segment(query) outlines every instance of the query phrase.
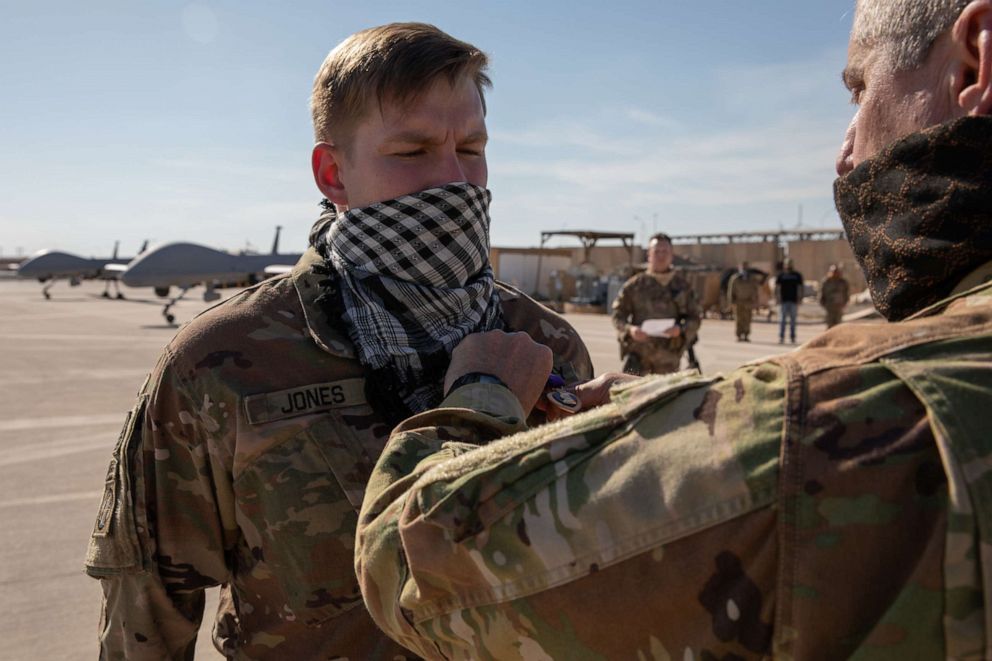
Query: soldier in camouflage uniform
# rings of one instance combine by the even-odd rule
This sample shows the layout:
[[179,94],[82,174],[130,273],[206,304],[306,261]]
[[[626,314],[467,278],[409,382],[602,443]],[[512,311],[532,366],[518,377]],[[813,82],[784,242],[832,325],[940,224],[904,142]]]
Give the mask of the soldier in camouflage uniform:
[[849,283],[843,276],[841,269],[837,264],[831,264],[825,278],[820,282],[819,301],[826,311],[826,322],[828,329],[842,322],[843,311],[847,304],[849,297]]
[[[421,414],[397,427],[377,466],[362,509],[356,563],[365,599],[376,621],[395,639],[429,658],[682,659],[991,659],[992,643],[992,440],[984,414],[992,405],[992,82],[981,72],[992,68],[992,3],[982,0],[962,4],[884,0],[860,0],[845,77],[861,105],[838,163],[837,206],[884,322],[837,326],[792,353],[747,365],[720,379],[671,375],[618,385],[606,405],[557,424],[486,443],[523,424],[507,389],[481,383],[450,394],[447,407]],[[947,90],[954,80],[954,104],[921,108]],[[923,128],[924,116],[941,123]]]
[[751,273],[747,262],[742,262],[737,273],[732,276],[728,284],[728,290],[730,301],[734,307],[735,325],[735,332],[738,341],[749,341],[753,310],[758,301],[759,295],[759,284],[756,276]]
[[[405,155],[390,158],[392,180],[376,170],[351,170],[338,190],[330,144],[317,144],[313,165],[322,189],[336,204],[314,228],[311,247],[289,275],[264,282],[203,313],[178,333],[141,389],[114,451],[86,562],[87,573],[102,580],[105,599],[100,635],[101,659],[190,659],[202,617],[205,588],[224,585],[213,641],[227,657],[242,659],[397,659],[410,655],[377,630],[362,602],[353,564],[357,515],[370,472],[385,443],[396,411],[384,409],[345,317],[357,311],[339,304],[346,284],[327,255],[336,255],[324,240],[333,227],[355,228],[353,214],[370,202],[450,181],[468,181],[478,203],[485,183],[484,126],[480,83],[485,82],[485,55],[428,25],[389,25],[354,35],[330,54],[315,82],[315,122],[327,107],[321,92],[333,81],[338,92],[350,83],[361,113],[352,119],[353,154],[384,159],[369,140],[369,114],[380,106],[379,122],[409,138],[400,118],[415,118],[430,147],[389,144]],[[589,356],[573,329],[562,319],[514,289],[499,284],[485,290],[491,270],[483,259],[476,280],[496,307],[498,327],[523,332],[551,348],[556,372],[569,382],[592,377]],[[366,75],[375,70],[394,76],[376,106],[376,78],[348,78],[348,73]],[[410,239],[457,243],[463,236],[437,235]],[[406,156],[406,151],[428,149],[429,156]],[[394,235],[389,250],[407,250]],[[460,136],[467,125],[474,133],[468,142]],[[337,114],[331,119],[347,126],[349,118]],[[458,140],[435,140],[451,131]],[[440,389],[444,369],[432,387]],[[487,236],[473,244],[487,247]]]
[[[613,304],[612,319],[618,335],[624,372],[630,374],[663,374],[678,371],[683,351],[695,340],[700,323],[700,311],[695,294],[687,280],[672,268],[673,254],[671,240],[665,233],[651,237],[648,249],[648,270],[629,279],[620,290]],[[648,319],[671,319],[675,324],[662,336],[649,336],[640,326]]]

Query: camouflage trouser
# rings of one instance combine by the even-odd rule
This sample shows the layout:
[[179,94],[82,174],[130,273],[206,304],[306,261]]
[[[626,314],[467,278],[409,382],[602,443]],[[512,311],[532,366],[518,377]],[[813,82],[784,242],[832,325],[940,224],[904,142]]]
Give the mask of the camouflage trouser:
[[665,374],[679,371],[681,360],[680,354],[659,350],[650,350],[639,353],[631,351],[623,357],[622,369],[624,373],[637,375],[658,374]]
[[827,327],[829,328],[842,322],[843,310],[843,306],[826,306],[826,319]]
[[753,309],[751,303],[736,303],[735,308],[736,336],[740,338],[749,336],[752,319]]

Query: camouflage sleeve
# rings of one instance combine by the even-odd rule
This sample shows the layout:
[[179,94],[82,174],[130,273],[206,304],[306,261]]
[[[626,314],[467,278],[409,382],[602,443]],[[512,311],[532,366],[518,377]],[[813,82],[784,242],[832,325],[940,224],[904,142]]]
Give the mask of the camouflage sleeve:
[[732,304],[736,303],[736,297],[735,286],[738,280],[738,275],[733,275],[729,281],[727,289],[729,302]]
[[554,352],[554,369],[570,385],[590,380],[595,376],[594,366],[587,347],[577,331],[562,318],[560,324],[566,328],[569,334],[568,343],[563,349],[559,349],[550,343],[546,343]]
[[[410,418],[394,430],[369,480],[359,519],[356,550],[356,571],[364,599],[378,625],[398,642],[428,659],[436,650],[413,635],[402,611],[393,608],[391,595],[380,590],[381,586],[397,587],[405,570],[402,549],[397,544],[396,526],[405,503],[405,496],[422,475],[435,465],[465,453],[483,443],[523,429],[523,412],[516,397],[504,387],[484,384],[473,384],[458,389],[449,395],[439,408]],[[365,556],[359,551],[363,546],[379,550],[374,556]]]
[[533,304],[537,310],[536,319],[536,327],[530,332],[534,339],[552,349],[554,362],[554,370],[569,384],[587,381],[594,377],[594,368],[587,348],[579,334],[566,319],[535,301]]
[[[400,643],[428,658],[685,658],[749,658],[767,648],[773,615],[776,568],[774,510],[785,393],[785,372],[771,364],[740,370],[721,382],[678,374],[644,379],[614,390],[612,403],[566,420],[474,448],[469,444],[488,439],[496,429],[477,413],[442,408],[410,420],[395,431],[375,471],[383,480],[367,491],[356,552],[356,566],[368,608],[379,626]],[[686,647],[687,642],[710,641],[708,649]],[[457,456],[445,438],[465,445]]]
[[686,290],[681,305],[684,309],[680,312],[684,317],[683,333],[686,344],[689,344],[696,339],[701,322],[701,309],[695,291],[690,285]]
[[517,290],[503,283],[499,283],[500,287],[512,296],[503,300],[503,308],[504,318],[510,329],[527,332],[534,340],[549,347],[552,351],[554,359],[554,371],[570,385],[592,379],[594,375],[592,361],[587,348],[578,333],[565,318]]
[[216,425],[208,411],[219,403],[182,380],[167,351],[142,390],[135,408],[131,411],[112,456],[103,499],[87,554],[86,573],[100,579],[105,594],[100,629],[101,659],[191,659],[202,616],[205,588],[223,583],[229,575],[224,552],[234,526],[232,510],[222,506],[230,487],[228,459],[207,439]]
[[612,305],[611,318],[620,340],[622,340],[626,337],[627,327],[633,315],[633,306],[632,287],[633,279],[630,279],[621,287],[615,300]]

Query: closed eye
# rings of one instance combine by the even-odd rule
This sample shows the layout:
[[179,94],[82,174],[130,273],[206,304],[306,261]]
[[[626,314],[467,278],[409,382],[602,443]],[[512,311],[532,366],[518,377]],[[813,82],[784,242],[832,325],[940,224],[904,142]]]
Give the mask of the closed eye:
[[857,105],[861,104],[861,98],[865,88],[864,76],[860,67],[847,67],[842,73],[842,80],[845,86],[851,93],[851,103]]

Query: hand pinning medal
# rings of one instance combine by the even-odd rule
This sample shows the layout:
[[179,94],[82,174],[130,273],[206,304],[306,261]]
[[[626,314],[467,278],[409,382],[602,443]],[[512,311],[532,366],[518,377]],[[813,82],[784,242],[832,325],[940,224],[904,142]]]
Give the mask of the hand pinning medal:
[[548,379],[545,389],[545,397],[550,403],[562,411],[569,414],[577,413],[581,408],[581,402],[575,393],[567,389],[564,379],[555,374],[551,374]]

